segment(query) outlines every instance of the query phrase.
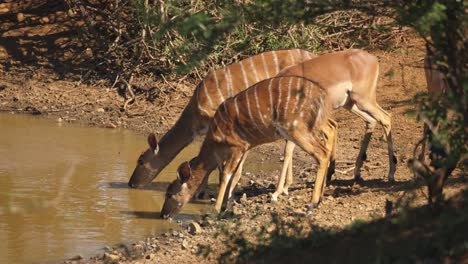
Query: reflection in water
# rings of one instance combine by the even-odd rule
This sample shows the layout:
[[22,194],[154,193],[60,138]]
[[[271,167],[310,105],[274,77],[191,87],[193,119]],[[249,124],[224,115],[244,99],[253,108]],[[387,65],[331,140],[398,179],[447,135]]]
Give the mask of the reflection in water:
[[[167,184],[175,178],[176,165],[197,155],[199,144],[194,144],[188,148],[171,163],[149,187],[141,190],[127,189],[127,182],[140,152],[146,148],[146,141],[144,137],[136,135],[130,131],[80,127],[75,125],[63,125],[29,116],[9,115],[0,115],[0,242],[0,263],[28,263],[66,258],[79,254],[87,256],[96,253],[106,245],[141,240],[150,235],[157,235],[170,228],[178,228],[174,223],[158,219]],[[210,204],[202,203],[194,203],[187,206],[179,217],[183,219],[192,218],[212,208]]]

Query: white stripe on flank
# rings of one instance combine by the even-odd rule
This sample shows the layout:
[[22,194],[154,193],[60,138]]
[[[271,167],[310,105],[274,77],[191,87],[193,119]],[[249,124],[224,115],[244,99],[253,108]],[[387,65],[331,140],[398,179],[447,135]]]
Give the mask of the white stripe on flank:
[[256,82],[256,83],[259,82],[259,78],[258,75],[257,70],[253,62],[253,59],[251,58],[249,59],[250,63],[250,66],[252,69],[253,70]]
[[278,96],[276,108],[277,112],[277,116],[279,119],[279,114],[281,101],[282,91],[282,82],[283,78],[280,78],[278,81]]
[[292,52],[294,50],[289,49],[291,50],[288,50],[288,54],[289,56],[290,62],[288,66],[290,65],[294,65],[295,64],[295,60],[293,55]]
[[260,108],[257,92],[257,89],[255,89],[254,92],[256,102],[256,106],[258,111],[258,116],[259,114],[262,124],[263,122],[264,127],[266,127],[267,126]]
[[234,99],[234,104],[236,112],[237,118],[241,117],[240,116],[240,114],[237,102],[238,97],[236,96]]
[[291,87],[293,79],[291,76],[289,79],[287,90],[287,95],[285,104],[285,108],[284,112],[286,116],[287,114],[288,106],[290,98],[291,91]]
[[269,104],[271,111],[271,116],[270,114],[271,118],[273,115],[274,107],[273,103],[272,90],[272,84],[274,79],[269,79],[269,83],[268,87],[270,106]]
[[[239,134],[240,132],[240,136],[243,137],[244,140],[247,140],[249,137],[245,134],[249,132],[244,130],[244,127],[240,126],[237,131],[238,131]],[[237,102],[238,96],[234,97],[234,105],[236,112],[236,119],[239,120],[240,114]],[[236,123],[233,124],[236,125]],[[249,136],[251,137],[253,136]]]
[[266,62],[264,57],[264,53],[261,53],[261,57],[263,66],[266,76],[267,79],[271,77],[270,76]]
[[244,85],[245,88],[249,87],[249,85],[247,77],[243,64],[244,61],[241,61],[240,64],[243,77]]
[[292,109],[292,112],[293,114],[296,113],[298,102],[301,94],[302,94],[306,91],[302,90],[301,92],[301,85],[303,81],[303,79],[301,78],[297,78],[296,93],[296,95],[294,105]]
[[309,81],[305,81],[305,80],[301,78],[301,82],[303,87],[303,100],[300,106],[299,107],[298,112],[299,110],[302,114],[303,112],[303,110],[305,102],[309,99],[309,95],[311,90],[310,85],[311,83]]
[[251,107],[250,108],[249,92],[253,90],[256,90],[257,86],[255,86],[250,89],[246,91],[246,100],[248,113],[253,126],[254,126],[256,130],[263,134],[263,131],[260,129],[259,128],[252,114]]
[[208,111],[199,104],[198,103],[198,107],[200,111],[204,113],[208,116],[212,116]]
[[207,98],[210,105],[211,109],[216,109],[214,105],[213,104],[212,100],[208,92],[207,87],[205,81],[203,81],[203,86],[205,95]]
[[225,99],[221,90],[219,86],[219,82],[217,77],[217,73],[215,71],[214,73],[214,78],[216,87],[219,95],[221,99],[221,101],[222,103]]
[[321,96],[319,98],[319,103],[316,115],[316,118],[314,126],[317,126],[317,123],[322,122],[322,117],[323,119],[322,115],[323,107],[323,100]]
[[[222,108],[218,107],[217,113],[221,119],[223,123],[226,123],[226,118],[225,120],[222,114],[222,111],[220,109]],[[224,106],[225,109],[225,101],[220,104]]]
[[304,53],[301,49],[297,49],[298,57],[298,59],[296,63],[295,64],[301,63],[309,59],[307,55],[306,57],[305,51]]
[[201,91],[200,92],[201,86],[201,82],[197,87],[196,91],[195,92],[195,96],[197,105],[199,110],[204,113],[208,116],[211,116],[208,112],[200,103],[199,98],[199,94]]
[[218,124],[216,117],[212,119],[214,120],[213,121],[216,127],[216,131],[212,131],[213,135],[214,134],[217,132],[221,134],[222,138],[223,139],[227,138],[226,137],[224,133],[222,131]]
[[272,51],[273,56],[273,60],[275,64],[275,72],[274,76],[275,75],[278,73],[279,73],[280,69],[279,68],[278,60],[277,56],[276,51]]
[[228,67],[226,68],[225,69],[225,77],[228,83],[227,84],[227,90],[228,92],[227,97],[230,97],[234,95],[233,88],[232,76],[229,67]]

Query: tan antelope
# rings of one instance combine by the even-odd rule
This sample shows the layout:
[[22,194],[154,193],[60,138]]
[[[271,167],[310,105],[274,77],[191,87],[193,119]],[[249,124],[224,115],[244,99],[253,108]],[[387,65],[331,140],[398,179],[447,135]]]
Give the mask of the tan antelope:
[[[393,146],[391,132],[391,116],[379,106],[376,100],[376,89],[379,71],[378,59],[374,56],[365,51],[356,49],[350,49],[344,51],[325,54],[288,68],[279,73],[278,76],[301,76],[316,81],[321,87],[327,91],[327,100],[331,102],[332,107],[335,109],[342,107],[361,117],[366,122],[367,128],[356,162],[354,173],[355,175],[355,180],[360,180],[360,170],[366,157],[366,151],[373,131],[378,121],[383,126],[387,140],[390,166],[388,176],[389,182],[393,182],[396,168],[396,158],[393,151]],[[292,158],[293,144],[286,146],[285,163]],[[275,199],[282,187],[279,183],[279,188],[273,195],[272,199]],[[285,175],[281,174],[280,183],[284,182]],[[286,181],[291,183],[291,178]]]
[[319,165],[311,203],[309,210],[313,209],[318,203],[323,193],[332,148],[335,141],[336,122],[327,119],[331,110],[331,105],[327,98],[326,91],[320,88],[316,83],[301,76],[286,76],[268,79],[255,84],[250,88],[223,102],[219,107],[210,125],[209,130],[197,157],[179,166],[177,179],[169,185],[161,214],[164,218],[178,212],[203,185],[203,183],[212,171],[218,168],[222,176],[218,196],[215,207],[216,211],[220,212],[228,185],[230,185],[229,192],[226,198],[230,198],[232,191],[240,176],[236,172],[245,159],[245,154],[253,147],[283,138],[293,142],[299,146],[318,161]]
[[[134,187],[142,186],[150,183],[174,157],[198,135],[205,134],[218,106],[226,99],[244,90],[258,81],[264,80],[274,76],[284,69],[288,67],[317,56],[309,52],[298,49],[292,49],[288,50],[282,50],[265,52],[249,58],[215,71],[211,71],[197,86],[191,99],[176,123],[158,142],[153,133],[148,136],[149,148],[139,156],[138,162],[130,179],[129,186]],[[288,169],[291,170],[291,164]]]

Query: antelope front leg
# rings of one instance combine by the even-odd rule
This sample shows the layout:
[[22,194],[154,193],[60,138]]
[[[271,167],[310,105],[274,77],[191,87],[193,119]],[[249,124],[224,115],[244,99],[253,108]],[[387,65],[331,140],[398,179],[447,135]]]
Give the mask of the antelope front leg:
[[291,151],[290,156],[290,160],[288,164],[288,168],[286,181],[283,190],[283,194],[288,195],[289,195],[289,190],[288,190],[290,185],[292,184],[293,180],[293,161],[292,157],[293,153],[293,151]]
[[241,176],[242,176],[243,165],[247,156],[248,152],[245,152],[237,168],[231,184],[229,190],[228,198],[229,200],[232,196],[232,194],[239,181]]
[[225,196],[228,185],[231,181],[231,177],[235,172],[243,157],[243,153],[240,151],[233,151],[231,158],[227,161],[225,166],[224,167],[222,172],[219,191],[215,206],[215,212],[220,213],[221,211]]

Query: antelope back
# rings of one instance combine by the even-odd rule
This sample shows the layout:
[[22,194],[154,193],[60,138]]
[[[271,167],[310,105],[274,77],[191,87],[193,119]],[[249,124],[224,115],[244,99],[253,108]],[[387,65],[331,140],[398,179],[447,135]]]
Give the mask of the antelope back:
[[379,66],[377,58],[365,51],[356,49],[351,49],[343,51],[325,54],[288,68],[279,73],[278,76],[302,76],[315,81],[328,92],[329,98],[334,108],[339,108],[346,104],[349,96],[353,98],[357,97],[375,102],[375,92],[379,69]]
[[303,77],[295,76],[285,76],[272,78],[262,81],[233,97],[226,100],[218,109],[211,125],[208,136],[219,142],[226,142],[231,145],[245,144],[248,148],[282,138],[291,139],[289,135],[294,130],[298,129],[305,133],[312,133],[316,127],[322,126],[331,110],[330,104],[326,100],[326,92],[315,83]]
[[220,104],[226,99],[246,89],[257,82],[276,76],[283,69],[310,59],[316,56],[312,53],[298,49],[290,49],[288,50],[281,50],[265,52],[251,57],[230,65],[224,68],[210,72],[205,78],[197,87],[194,93],[199,111],[206,116],[212,117]]

